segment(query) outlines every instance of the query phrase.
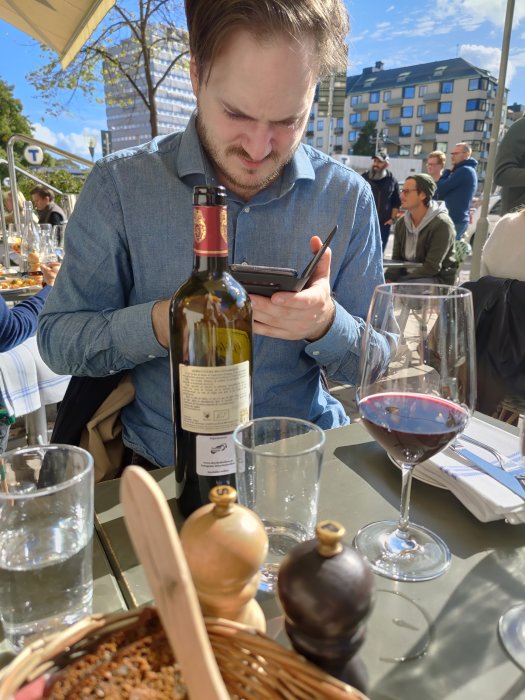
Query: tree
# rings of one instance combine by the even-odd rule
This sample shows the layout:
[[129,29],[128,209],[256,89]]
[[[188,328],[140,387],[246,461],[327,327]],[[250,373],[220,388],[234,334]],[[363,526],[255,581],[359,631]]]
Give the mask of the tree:
[[[49,62],[26,77],[40,93],[49,113],[55,115],[64,110],[62,91],[67,91],[72,98],[76,90],[80,90],[85,97],[103,102],[98,96],[101,77],[110,85],[125,78],[129,89],[115,100],[118,104],[125,105],[136,99],[142,101],[148,110],[152,137],[158,135],[158,116],[156,100],[157,91],[169,75],[175,64],[187,62],[189,54],[187,32],[182,28],[183,16],[180,0],[135,0],[137,11],[128,10],[129,1],[117,0],[108,16],[65,71],[61,67],[57,59],[51,59],[52,52],[43,45],[42,50]],[[151,68],[154,56],[167,49],[171,51],[172,56],[164,66],[163,72],[158,76]]]
[[353,150],[353,155],[364,155],[371,156],[375,155],[376,141],[376,122],[371,121],[367,121],[360,131],[360,134],[354,145]]
[[[32,129],[29,120],[22,114],[23,106],[21,101],[14,97],[13,93],[14,87],[0,79],[0,105],[2,105],[0,112],[0,157],[5,158],[7,141],[15,133],[19,133],[30,136],[32,135]],[[21,156],[25,147],[24,144],[17,144],[14,151]]]

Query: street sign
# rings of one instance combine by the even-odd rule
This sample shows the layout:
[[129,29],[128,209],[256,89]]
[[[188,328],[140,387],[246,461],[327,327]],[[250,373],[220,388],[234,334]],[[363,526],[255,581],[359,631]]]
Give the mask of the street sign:
[[41,165],[43,161],[44,155],[43,150],[39,146],[33,145],[28,145],[24,150],[23,155],[24,159],[31,165]]

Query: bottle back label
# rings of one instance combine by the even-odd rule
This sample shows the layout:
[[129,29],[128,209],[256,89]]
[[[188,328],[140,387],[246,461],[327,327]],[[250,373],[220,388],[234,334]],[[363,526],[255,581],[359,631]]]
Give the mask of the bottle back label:
[[210,256],[215,257],[227,257],[228,253],[227,234],[227,208],[224,206],[197,206],[193,208],[194,224],[194,253],[202,257]]
[[223,435],[198,435],[196,439],[196,468],[197,474],[201,476],[214,477],[223,476],[235,473],[236,469],[235,448],[231,433]]

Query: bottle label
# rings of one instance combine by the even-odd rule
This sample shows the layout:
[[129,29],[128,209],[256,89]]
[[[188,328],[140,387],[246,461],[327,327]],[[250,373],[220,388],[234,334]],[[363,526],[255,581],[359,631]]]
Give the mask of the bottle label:
[[217,257],[227,257],[228,253],[227,234],[227,206],[195,206],[193,210],[194,218],[194,253],[202,257],[210,256]]
[[179,365],[180,397],[180,417],[181,427],[188,432],[211,435],[233,432],[237,425],[248,420],[250,412],[250,385],[249,360],[237,364],[215,367]]
[[231,433],[227,434],[215,435],[198,435],[196,439],[196,470],[198,475],[211,477],[222,476],[235,473],[236,471],[235,449]]

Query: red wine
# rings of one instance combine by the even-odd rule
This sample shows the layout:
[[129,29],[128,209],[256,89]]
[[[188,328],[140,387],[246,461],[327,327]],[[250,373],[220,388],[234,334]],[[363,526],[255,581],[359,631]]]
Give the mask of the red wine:
[[414,465],[430,458],[449,444],[466,426],[469,416],[468,412],[457,404],[441,398],[423,394],[398,392],[375,394],[366,397],[359,402],[359,408],[363,421],[370,433],[396,461]]

